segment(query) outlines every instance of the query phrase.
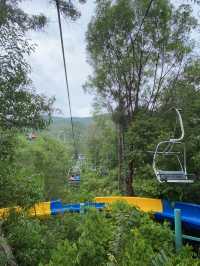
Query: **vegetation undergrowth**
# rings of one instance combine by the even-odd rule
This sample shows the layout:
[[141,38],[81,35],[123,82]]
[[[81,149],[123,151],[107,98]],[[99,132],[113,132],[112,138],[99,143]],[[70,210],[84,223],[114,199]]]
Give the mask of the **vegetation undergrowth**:
[[45,220],[31,219],[23,215],[18,215],[12,214],[4,224],[4,231],[9,242],[14,249],[13,251],[19,265],[70,265],[142,265],[160,265],[198,265],[198,259],[195,259],[192,249],[187,245],[179,254],[175,254],[173,237],[173,233],[167,223],[160,224],[152,220],[149,215],[141,212],[134,208],[122,203],[118,203],[112,206],[112,210],[104,212],[99,212],[94,209],[88,210],[84,215],[72,214],[68,214],[52,218]]

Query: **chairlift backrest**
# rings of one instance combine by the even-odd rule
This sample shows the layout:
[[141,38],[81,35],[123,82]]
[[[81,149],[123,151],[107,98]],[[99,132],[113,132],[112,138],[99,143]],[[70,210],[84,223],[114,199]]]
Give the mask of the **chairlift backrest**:
[[174,138],[170,139],[170,142],[180,142],[184,139],[185,133],[183,123],[182,117],[179,110],[177,109],[175,109],[179,123],[181,131],[181,136],[178,138]]

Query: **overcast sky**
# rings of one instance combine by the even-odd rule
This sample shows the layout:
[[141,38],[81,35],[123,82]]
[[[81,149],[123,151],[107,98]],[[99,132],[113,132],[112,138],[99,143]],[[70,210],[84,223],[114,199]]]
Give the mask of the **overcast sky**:
[[[35,52],[30,56],[28,60],[32,68],[31,78],[38,93],[42,93],[48,96],[55,96],[56,98],[55,107],[60,108],[65,116],[69,116],[69,110],[67,104],[67,94],[65,84],[63,65],[60,43],[56,9],[53,5],[49,5],[49,0],[35,0],[31,1],[22,2],[22,7],[24,11],[33,14],[44,13],[50,21],[43,31],[30,33],[30,37],[37,46]],[[82,86],[91,72],[91,68],[86,61],[86,50],[85,33],[87,29],[88,22],[89,22],[94,11],[95,4],[90,0],[88,4],[82,5],[78,4],[83,16],[75,22],[62,20],[63,24],[63,31],[66,55],[70,91],[73,116],[79,116],[83,117],[91,115],[92,106],[92,96],[83,92]]]
[[[43,31],[30,33],[30,37],[37,46],[36,51],[30,56],[28,60],[32,68],[31,77],[37,92],[42,93],[48,96],[55,96],[56,98],[55,107],[60,108],[64,116],[69,116],[69,112],[67,102],[67,95],[66,91],[63,66],[57,18],[56,8],[52,5],[49,5],[49,0],[35,0],[31,1],[26,1],[22,2],[22,8],[27,12],[33,14],[44,13],[50,21]],[[92,71],[86,60],[86,49],[85,34],[87,27],[95,8],[94,0],[88,0],[86,5],[78,5],[78,6],[82,13],[82,17],[75,22],[61,20],[63,23],[63,30],[67,64],[69,84],[71,97],[72,111],[73,116],[78,116],[82,117],[91,115],[92,107],[92,96],[83,92],[82,86],[86,81],[88,76]],[[172,4],[188,3],[188,0],[172,0]],[[194,6],[194,15],[199,18],[199,6]]]

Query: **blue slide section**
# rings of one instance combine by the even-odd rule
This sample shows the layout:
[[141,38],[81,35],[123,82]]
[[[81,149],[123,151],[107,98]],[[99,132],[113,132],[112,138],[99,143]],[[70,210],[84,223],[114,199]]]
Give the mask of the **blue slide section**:
[[181,216],[183,227],[185,227],[187,229],[191,229],[197,231],[197,230],[200,231],[200,205],[188,203],[178,202],[170,202],[166,200],[163,200],[163,212],[161,213],[155,213],[155,218],[160,221],[167,220],[171,222],[172,223],[174,223],[174,209],[180,209],[181,211]]
[[92,203],[94,202],[79,203],[63,204],[61,200],[51,201],[50,207],[51,209],[51,215],[53,215],[62,214],[66,212],[79,213],[82,211],[83,211],[88,208],[95,208],[99,210],[101,210],[106,207],[104,203]]
[[[184,228],[200,232],[200,205],[190,203],[178,202],[172,202],[165,200],[162,201],[163,208],[163,212],[158,212],[154,213],[156,220],[160,221],[167,220],[173,224],[174,222],[174,209],[179,209],[181,210],[181,214],[182,224]],[[56,200],[50,202],[51,215],[55,215],[62,214],[68,212],[75,213],[79,213],[83,212],[89,208],[95,208],[99,210],[103,210],[106,206],[106,204],[104,203],[87,202],[85,203],[75,203],[63,204],[60,200]]]

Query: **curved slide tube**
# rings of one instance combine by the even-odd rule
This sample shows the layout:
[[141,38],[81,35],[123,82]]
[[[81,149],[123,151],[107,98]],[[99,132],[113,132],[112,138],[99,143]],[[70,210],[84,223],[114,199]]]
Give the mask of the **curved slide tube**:
[[135,197],[98,197],[95,199],[97,203],[98,202],[113,203],[120,200],[120,201],[124,201],[131,205],[136,207],[140,209],[145,212],[153,212],[156,220],[160,221],[167,220],[172,223],[174,223],[174,209],[180,209],[181,211],[181,216],[183,227],[194,230],[195,231],[200,231],[200,205],[196,204],[180,202],[172,202],[165,200],[145,198]]
[[[71,212],[80,213],[86,209],[91,207],[100,210],[104,209],[109,204],[119,201],[124,201],[131,205],[140,209],[141,211],[154,213],[155,219],[159,221],[167,220],[172,223],[174,222],[174,209],[180,209],[182,214],[182,221],[184,228],[191,229],[196,231],[200,231],[200,205],[189,203],[180,202],[176,202],[172,203],[166,200],[155,199],[138,197],[122,197],[118,196],[116,197],[96,197],[95,202],[77,203],[64,204],[59,200],[39,203],[35,205],[35,206],[28,210],[28,214],[32,217],[44,217],[54,215],[62,214],[67,212]],[[0,218],[6,218],[9,214],[11,210],[16,210],[14,211],[19,212],[23,209],[19,207],[12,208],[6,208],[0,209]]]

